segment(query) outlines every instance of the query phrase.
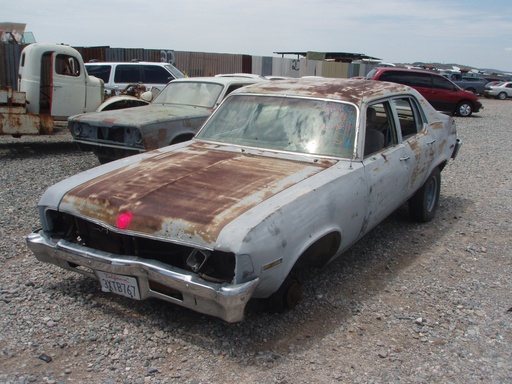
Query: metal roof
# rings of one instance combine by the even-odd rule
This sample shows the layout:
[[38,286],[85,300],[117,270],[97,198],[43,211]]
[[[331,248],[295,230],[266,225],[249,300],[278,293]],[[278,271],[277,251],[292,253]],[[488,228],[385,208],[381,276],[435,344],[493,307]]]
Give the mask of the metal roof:
[[337,52],[315,52],[311,51],[303,52],[283,51],[285,52],[273,52],[284,57],[284,55],[295,55],[300,58],[300,56],[315,60],[327,60],[341,62],[351,62],[355,60],[361,60],[365,59],[374,60],[382,60],[374,57],[359,53]]

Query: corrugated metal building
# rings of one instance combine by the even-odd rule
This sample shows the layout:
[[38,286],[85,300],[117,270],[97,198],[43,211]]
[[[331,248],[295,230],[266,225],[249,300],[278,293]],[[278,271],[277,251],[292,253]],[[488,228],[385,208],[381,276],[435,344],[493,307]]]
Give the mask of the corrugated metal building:
[[[103,47],[75,47],[81,54],[86,63],[92,60],[112,62],[114,61],[127,62],[134,60],[160,62],[174,62],[175,66],[190,77],[205,76],[213,76],[217,74],[234,73],[251,73],[266,76],[283,76],[296,78],[306,76],[318,76],[344,78],[356,76],[363,76],[376,65],[361,63],[323,60],[320,58],[328,56],[319,56],[320,60],[313,60],[317,55],[307,55],[303,52],[304,58],[299,55],[295,58],[255,56],[235,54],[195,52],[134,48],[113,48],[105,46]],[[12,44],[0,44],[0,84],[17,88],[17,76],[19,60],[23,46]]]

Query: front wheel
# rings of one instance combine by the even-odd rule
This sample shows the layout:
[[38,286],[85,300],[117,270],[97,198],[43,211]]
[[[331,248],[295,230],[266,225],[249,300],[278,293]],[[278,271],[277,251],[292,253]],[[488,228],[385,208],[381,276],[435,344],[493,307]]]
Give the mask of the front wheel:
[[269,302],[270,312],[281,313],[289,309],[293,309],[302,298],[302,288],[300,283],[297,278],[292,276],[288,276],[284,281],[278,290],[270,296],[268,300]]
[[503,100],[505,100],[507,98],[507,94],[504,92],[500,92],[498,95],[498,99]]
[[433,219],[438,205],[441,185],[441,176],[439,168],[436,167],[432,172],[421,188],[413,195],[409,201],[409,210],[412,218],[420,222],[427,222]]
[[473,111],[473,104],[467,101],[462,101],[457,105],[456,114],[463,117],[470,117]]

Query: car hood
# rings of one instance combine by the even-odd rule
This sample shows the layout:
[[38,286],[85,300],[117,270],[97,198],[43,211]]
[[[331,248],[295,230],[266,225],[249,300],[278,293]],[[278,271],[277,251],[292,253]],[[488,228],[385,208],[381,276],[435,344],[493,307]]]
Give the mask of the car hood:
[[211,145],[196,142],[170,151],[161,151],[156,155],[89,180],[67,192],[61,200],[59,210],[86,218],[117,230],[131,231],[187,244],[200,244],[207,247],[214,244],[219,234],[226,225],[260,203],[333,165],[334,160],[318,161],[296,161],[284,158],[245,154],[239,151],[211,149]]
[[183,105],[172,105],[152,104],[150,105],[123,109],[108,111],[90,113],[74,116],[72,119],[73,122],[81,122],[99,126],[109,126],[118,125],[135,127],[139,127],[151,124],[173,120],[177,120],[187,118],[208,117],[211,113],[212,109],[207,108]]

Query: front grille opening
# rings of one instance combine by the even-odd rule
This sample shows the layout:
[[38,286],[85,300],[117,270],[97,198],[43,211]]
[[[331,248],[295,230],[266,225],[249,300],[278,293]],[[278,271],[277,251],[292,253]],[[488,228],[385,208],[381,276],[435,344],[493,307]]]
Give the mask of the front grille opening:
[[182,293],[178,290],[163,285],[157,282],[150,280],[149,281],[149,287],[151,291],[159,293],[177,300],[183,301],[183,297]]
[[[157,261],[184,270],[193,271],[186,261],[195,248],[169,242],[114,232],[97,224],[68,214],[55,211],[47,211],[47,219],[53,226],[51,236],[55,242],[61,239],[90,248],[116,255],[134,256],[144,259]],[[212,282],[221,282],[231,283],[235,275],[235,257],[233,253],[219,252],[213,252],[208,259],[197,273],[199,277]]]

